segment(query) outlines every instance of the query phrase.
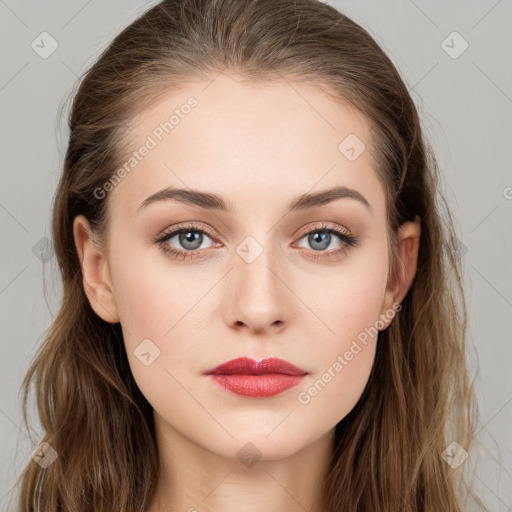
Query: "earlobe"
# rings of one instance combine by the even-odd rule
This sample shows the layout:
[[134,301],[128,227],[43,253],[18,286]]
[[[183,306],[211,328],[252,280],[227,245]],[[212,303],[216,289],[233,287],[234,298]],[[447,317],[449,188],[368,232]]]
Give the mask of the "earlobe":
[[82,271],[84,290],[94,311],[105,321],[111,323],[115,323],[119,322],[119,317],[114,298],[113,288],[108,267],[108,262],[103,250],[94,239],[93,233],[86,217],[82,215],[78,215],[74,220],[73,225],[73,233],[76,247]]
[[409,290],[416,274],[420,240],[421,234],[421,220],[419,216],[416,216],[415,221],[409,221],[402,224],[398,230],[397,243],[397,271],[395,277],[388,282],[385,293],[384,306],[381,315],[391,308],[393,304],[401,302]]

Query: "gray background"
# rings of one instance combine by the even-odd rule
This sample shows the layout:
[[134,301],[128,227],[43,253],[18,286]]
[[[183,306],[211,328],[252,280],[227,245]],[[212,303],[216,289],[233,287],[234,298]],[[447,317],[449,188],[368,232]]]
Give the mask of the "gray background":
[[[329,1],[332,5],[352,17],[372,34],[396,64],[410,88],[423,118],[424,129],[434,146],[442,172],[445,191],[455,214],[459,240],[464,246],[465,285],[469,304],[469,357],[473,373],[479,371],[475,382],[481,417],[478,438],[487,449],[475,472],[475,488],[493,511],[512,511],[512,356],[512,341],[508,319],[512,317],[512,279],[510,269],[512,249],[512,168],[511,164],[512,106],[512,0],[459,1],[389,0]],[[21,425],[19,386],[34,352],[58,307],[60,292],[54,257],[48,251],[43,281],[43,261],[37,255],[45,236],[49,236],[50,205],[57,182],[67,134],[65,125],[58,127],[56,113],[73,85],[111,38],[152,3],[139,0],[76,0],[58,1],[0,0],[0,40],[3,52],[0,73],[0,95],[2,152],[0,202],[1,247],[0,284],[0,312],[2,324],[2,355],[0,365],[0,510],[15,510],[12,487],[17,476],[28,460],[35,445]],[[56,40],[59,48],[47,58],[43,58],[30,46],[44,30]],[[470,46],[460,56],[464,41],[451,33],[457,31]],[[39,425],[33,425],[32,439],[38,440]],[[42,286],[45,279],[49,291],[46,297]],[[50,48],[50,39],[45,39],[45,50]]]

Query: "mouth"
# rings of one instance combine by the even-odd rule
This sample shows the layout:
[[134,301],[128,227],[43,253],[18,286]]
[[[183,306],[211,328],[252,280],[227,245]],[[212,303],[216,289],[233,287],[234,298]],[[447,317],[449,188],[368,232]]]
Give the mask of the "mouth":
[[288,362],[277,358],[267,358],[257,362],[252,359],[244,357],[231,360],[207,371],[203,375],[208,376],[217,384],[229,391],[247,397],[270,397],[283,392],[299,384],[308,373]]

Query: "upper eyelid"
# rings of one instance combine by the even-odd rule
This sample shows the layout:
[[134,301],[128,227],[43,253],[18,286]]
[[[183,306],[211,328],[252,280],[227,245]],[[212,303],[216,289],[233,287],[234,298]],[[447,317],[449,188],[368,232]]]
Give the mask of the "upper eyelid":
[[166,238],[170,236],[170,235],[175,236],[181,232],[187,230],[192,231],[196,231],[201,232],[211,237],[216,236],[205,228],[197,226],[197,227],[190,224],[186,224],[182,226],[179,225],[176,227],[166,229],[159,235],[157,235],[156,240],[161,240],[162,238]]
[[325,222],[321,222],[320,225],[307,227],[300,231],[299,232],[299,236],[302,236],[311,232],[322,231],[334,232],[340,234],[345,234],[348,236],[352,236],[349,231],[345,228],[341,227],[336,228],[329,224]]

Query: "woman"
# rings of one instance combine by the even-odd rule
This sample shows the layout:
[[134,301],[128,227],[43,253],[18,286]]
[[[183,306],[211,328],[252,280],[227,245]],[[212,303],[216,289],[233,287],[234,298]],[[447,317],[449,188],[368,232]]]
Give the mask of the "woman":
[[69,119],[70,139],[53,210],[53,238],[64,286],[63,304],[25,380],[25,401],[33,381],[45,436],[21,478],[21,511],[281,510],[340,511],[461,511],[469,495],[485,510],[461,475],[474,435],[474,399],[465,359],[466,315],[452,221],[437,186],[437,166],[424,141],[416,108],[394,65],[365,30],[333,8],[315,0],[163,0],[118,35],[85,76],[75,96]]

